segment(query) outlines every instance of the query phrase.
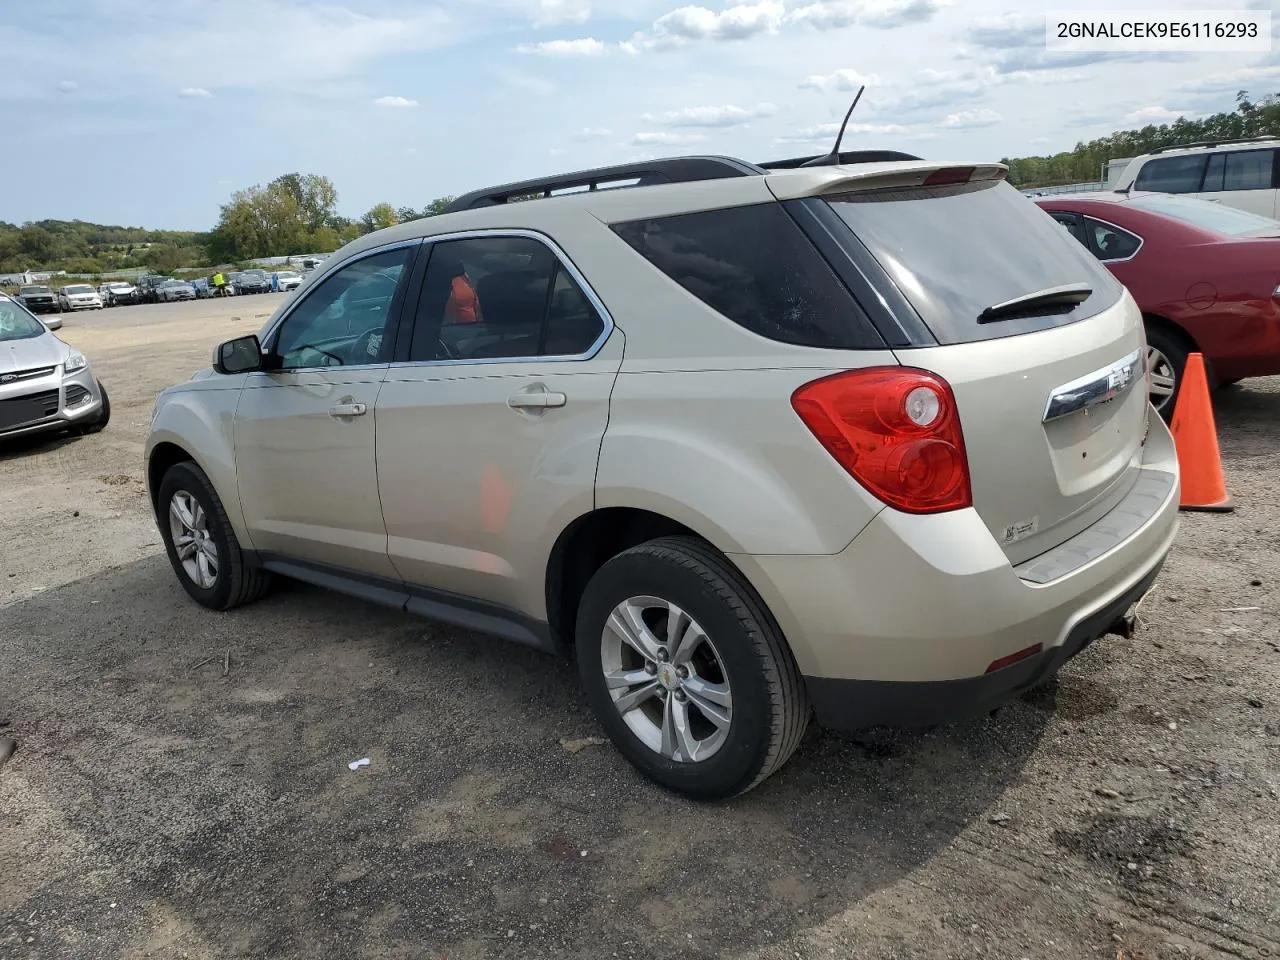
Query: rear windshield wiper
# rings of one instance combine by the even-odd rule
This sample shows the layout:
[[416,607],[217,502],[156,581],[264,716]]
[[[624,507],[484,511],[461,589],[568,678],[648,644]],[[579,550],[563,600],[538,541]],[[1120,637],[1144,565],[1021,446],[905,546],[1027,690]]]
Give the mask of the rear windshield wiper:
[[1020,296],[988,307],[979,314],[977,320],[979,324],[1001,321],[1015,316],[1040,315],[1067,311],[1086,301],[1093,293],[1092,288],[1084,284],[1068,284]]

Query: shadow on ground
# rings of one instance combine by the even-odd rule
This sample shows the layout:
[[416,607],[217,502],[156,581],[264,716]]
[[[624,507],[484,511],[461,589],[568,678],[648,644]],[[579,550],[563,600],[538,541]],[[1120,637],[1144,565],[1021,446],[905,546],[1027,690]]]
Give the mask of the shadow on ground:
[[[297,585],[285,586],[254,607],[219,616],[191,605],[161,557],[85,580],[0,611],[0,714],[21,746],[0,775],[0,850],[17,852],[13,869],[0,870],[0,938],[31,956],[191,955],[432,956],[708,957],[769,944],[845,910],[924,863],[973,821],[990,815],[1041,736],[1053,695],[1013,705],[992,719],[923,734],[882,734],[855,741],[812,731],[791,765],[752,794],[730,803],[698,806],[645,783],[607,744],[569,754],[559,741],[601,734],[576,691],[572,666],[540,654]],[[347,762],[364,757],[372,763],[352,773]]]

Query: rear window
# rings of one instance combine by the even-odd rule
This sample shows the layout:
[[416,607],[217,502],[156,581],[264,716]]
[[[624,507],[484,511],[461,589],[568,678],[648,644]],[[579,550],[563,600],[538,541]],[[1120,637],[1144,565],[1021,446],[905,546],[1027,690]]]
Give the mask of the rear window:
[[[977,341],[1027,333],[1075,322],[1097,314],[1117,302],[1123,290],[1109,272],[1044,211],[1003,180],[957,185],[869,191],[832,198],[831,206],[870,252],[942,345]],[[1080,284],[1090,287],[1092,294],[1078,306],[1038,309],[993,322],[979,323],[979,315],[989,307],[1052,288]]]
[[1280,221],[1216,203],[1192,198],[1161,195],[1133,197],[1128,203],[1133,206],[1173,218],[1193,226],[1225,236],[1270,235],[1280,235]]
[[616,233],[647,260],[684,289],[727,318],[758,335],[786,344],[837,349],[866,349],[884,345],[860,307],[807,237],[779,204],[769,203],[613,225]]

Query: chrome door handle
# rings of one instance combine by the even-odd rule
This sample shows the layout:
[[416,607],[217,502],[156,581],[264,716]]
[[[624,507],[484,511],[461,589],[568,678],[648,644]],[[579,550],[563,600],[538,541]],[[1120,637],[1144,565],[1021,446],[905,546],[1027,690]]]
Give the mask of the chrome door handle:
[[329,408],[329,416],[336,418],[343,418],[361,416],[367,412],[367,406],[363,403],[344,403]]
[[542,409],[563,407],[567,402],[566,394],[548,392],[544,390],[514,394],[507,401],[509,407],[516,409],[526,409],[535,408]]

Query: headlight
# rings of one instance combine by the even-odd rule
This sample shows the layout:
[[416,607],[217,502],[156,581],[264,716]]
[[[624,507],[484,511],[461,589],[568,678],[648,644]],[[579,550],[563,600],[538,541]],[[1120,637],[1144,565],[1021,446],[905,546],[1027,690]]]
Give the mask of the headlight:
[[85,357],[80,352],[72,350],[68,356],[64,363],[64,374],[69,374],[80,370],[86,367],[87,361]]

